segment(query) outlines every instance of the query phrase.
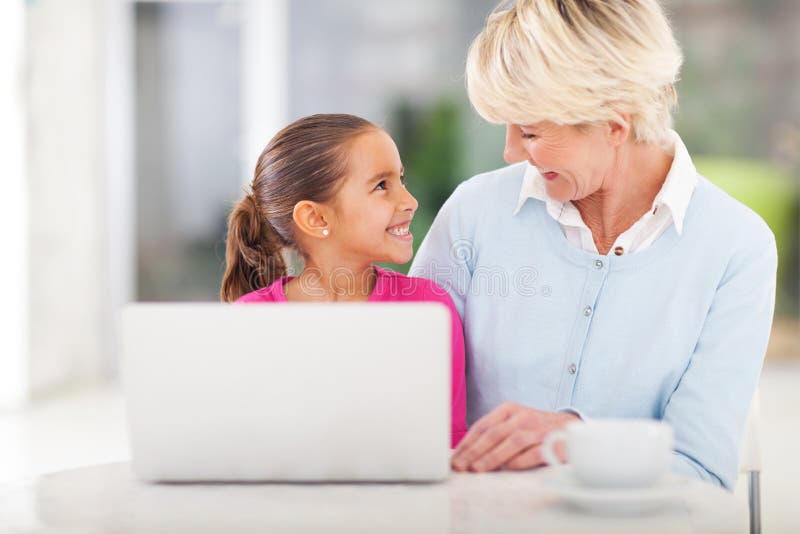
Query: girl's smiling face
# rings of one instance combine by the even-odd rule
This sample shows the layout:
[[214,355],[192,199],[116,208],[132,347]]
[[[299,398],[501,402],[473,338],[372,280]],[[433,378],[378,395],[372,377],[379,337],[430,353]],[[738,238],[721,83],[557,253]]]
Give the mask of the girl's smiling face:
[[338,252],[343,261],[350,263],[388,262],[402,264],[406,263],[413,257],[413,236],[410,232],[409,226],[419,203],[406,189],[404,171],[396,145],[386,132],[377,129],[368,131],[351,142],[348,152],[348,171],[341,187],[330,205],[333,212],[329,242],[338,245]]

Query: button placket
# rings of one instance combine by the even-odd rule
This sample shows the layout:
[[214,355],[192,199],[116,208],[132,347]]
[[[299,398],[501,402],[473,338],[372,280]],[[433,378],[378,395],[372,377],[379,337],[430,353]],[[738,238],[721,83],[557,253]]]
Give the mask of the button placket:
[[579,308],[580,320],[576,323],[568,341],[564,358],[564,373],[559,385],[556,397],[556,405],[562,406],[571,404],[577,381],[577,373],[581,363],[597,301],[609,271],[609,260],[604,257],[594,257],[586,265],[586,282],[580,297],[584,307]]

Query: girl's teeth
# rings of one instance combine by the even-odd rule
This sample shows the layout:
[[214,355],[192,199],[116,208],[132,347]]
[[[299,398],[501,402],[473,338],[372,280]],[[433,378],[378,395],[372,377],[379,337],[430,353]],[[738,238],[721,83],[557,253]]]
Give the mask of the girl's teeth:
[[394,235],[404,235],[408,234],[410,228],[407,227],[403,228],[389,230],[389,234],[390,233]]

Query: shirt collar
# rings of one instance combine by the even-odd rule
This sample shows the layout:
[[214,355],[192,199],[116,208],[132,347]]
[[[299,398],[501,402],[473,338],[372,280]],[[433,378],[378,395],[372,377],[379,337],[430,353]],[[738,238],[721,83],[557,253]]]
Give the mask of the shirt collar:
[[[655,197],[652,208],[664,206],[668,209],[672,217],[677,233],[681,235],[683,223],[687,209],[698,180],[697,173],[687,149],[677,133],[671,129],[670,134],[673,145],[674,155],[672,164],[660,191]],[[528,164],[524,174],[517,204],[512,215],[518,214],[527,199],[531,198],[545,202],[548,213],[564,225],[584,226],[577,209],[568,209],[573,206],[571,202],[562,203],[552,199],[547,195],[543,178],[535,167]],[[577,216],[578,220],[573,220]]]
[[684,220],[689,203],[698,182],[697,172],[686,147],[677,133],[671,129],[670,136],[674,143],[674,156],[672,164],[661,189],[654,200],[653,207],[665,206],[670,210],[677,233],[681,235]]

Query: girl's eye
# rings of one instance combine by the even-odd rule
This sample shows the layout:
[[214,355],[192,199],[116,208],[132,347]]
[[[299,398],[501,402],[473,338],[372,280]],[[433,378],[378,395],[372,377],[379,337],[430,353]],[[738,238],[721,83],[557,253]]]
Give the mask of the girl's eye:
[[[380,181],[375,188],[377,190],[386,190],[387,186],[387,181],[385,180]],[[402,186],[405,187],[407,183],[407,179],[405,175],[401,175],[400,177],[400,181]]]

